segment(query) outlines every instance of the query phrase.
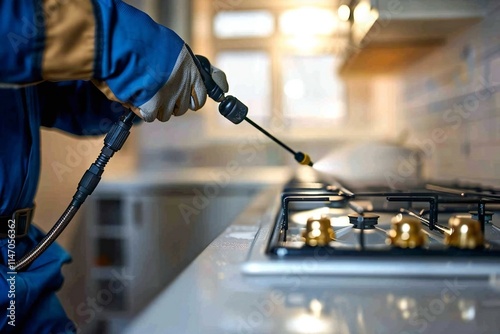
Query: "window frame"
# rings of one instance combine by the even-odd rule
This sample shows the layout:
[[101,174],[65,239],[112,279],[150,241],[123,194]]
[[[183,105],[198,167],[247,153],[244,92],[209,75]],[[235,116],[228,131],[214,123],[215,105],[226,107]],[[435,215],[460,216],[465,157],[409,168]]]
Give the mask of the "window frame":
[[[283,101],[281,61],[282,57],[289,55],[336,55],[341,56],[348,43],[348,28],[344,34],[337,34],[326,36],[316,36],[322,46],[307,50],[299,50],[285,43],[290,40],[282,35],[279,28],[279,16],[286,10],[313,6],[333,10],[337,9],[336,1],[326,0],[275,0],[271,1],[259,0],[216,0],[212,1],[202,0],[193,0],[193,48],[199,52],[203,52],[209,59],[215,59],[218,51],[228,51],[257,50],[267,52],[270,57],[271,77],[270,108],[270,119],[260,124],[273,133],[283,138],[304,139],[337,137],[334,131],[318,131],[318,128],[326,130],[325,122],[318,121],[317,127],[301,128],[285,124],[283,108]],[[235,38],[216,38],[213,29],[213,21],[218,11],[250,11],[252,10],[267,10],[271,12],[274,18],[275,31],[269,37]],[[222,117],[217,111],[217,103],[209,101],[203,111],[206,127],[207,136],[215,140],[223,140],[235,136],[243,136],[247,139],[255,136],[255,130],[249,125],[233,125],[228,121],[228,126],[223,126],[218,118]],[[346,107],[344,118],[341,123],[332,120],[331,128],[346,123],[348,118],[348,111]],[[227,78],[231,88],[231,79]],[[248,115],[251,119],[251,109]]]

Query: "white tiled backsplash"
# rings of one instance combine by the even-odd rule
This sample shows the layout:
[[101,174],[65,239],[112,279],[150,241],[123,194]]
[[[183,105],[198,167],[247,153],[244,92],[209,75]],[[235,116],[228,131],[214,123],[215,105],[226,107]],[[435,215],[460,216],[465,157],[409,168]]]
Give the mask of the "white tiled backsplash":
[[424,176],[428,178],[467,181],[500,186],[500,8],[497,4],[497,9],[490,11],[483,21],[448,39],[444,45],[400,73],[397,78],[402,86],[399,107],[398,122],[401,128],[407,130],[407,145],[420,147],[423,151],[425,159]]

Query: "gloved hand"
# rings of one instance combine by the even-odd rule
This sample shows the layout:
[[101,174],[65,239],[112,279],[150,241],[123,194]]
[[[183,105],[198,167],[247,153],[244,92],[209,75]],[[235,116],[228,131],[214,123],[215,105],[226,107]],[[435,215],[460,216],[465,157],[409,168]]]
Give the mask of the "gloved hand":
[[180,116],[187,112],[188,109],[194,110],[198,110],[205,104],[207,97],[207,92],[201,76],[196,66],[190,53],[187,51],[186,46],[183,46],[171,74],[166,82],[152,98],[138,107],[141,116],[145,121],[150,122],[156,118],[164,122],[170,119],[171,115]]
[[116,2],[116,12],[107,10],[105,1],[96,1],[104,15],[103,24],[111,24],[102,30],[107,35],[109,43],[102,44],[102,59],[109,59],[110,63],[102,62],[101,73],[96,75],[93,81],[100,90],[104,92],[109,99],[118,101],[130,108],[147,122],[152,122],[155,118],[161,121],[168,121],[172,115],[179,116],[184,114],[188,109],[198,110],[206,103],[207,93],[202,78],[191,55],[188,51],[184,42],[178,35],[169,29],[156,23],[145,14],[122,2]]
[[[186,46],[184,46],[178,60],[179,66],[176,65],[172,74],[165,85],[154,95],[152,99],[139,107],[141,116],[147,121],[152,121],[156,118],[162,121],[167,121],[171,115],[179,116],[185,113],[188,109],[197,110],[203,106],[206,101],[207,96],[207,92],[198,69],[192,58],[192,53],[188,51]],[[211,64],[211,75],[216,84],[226,93],[228,92],[228,84],[225,73]],[[190,92],[184,88],[187,86],[192,88]]]

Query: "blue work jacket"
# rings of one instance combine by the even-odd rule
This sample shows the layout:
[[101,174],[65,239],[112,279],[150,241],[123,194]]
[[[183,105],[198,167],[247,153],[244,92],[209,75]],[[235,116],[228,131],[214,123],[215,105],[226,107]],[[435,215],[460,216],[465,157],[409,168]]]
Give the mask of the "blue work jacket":
[[[71,81],[57,83],[47,82],[19,89],[0,89],[0,215],[7,215],[20,208],[31,207],[36,193],[40,169],[40,129],[44,127],[56,129],[75,135],[99,135],[107,132],[112,124],[126,110],[118,103],[109,101],[94,85],[86,81]],[[56,243],[51,246],[25,271],[12,274],[8,267],[8,239],[4,238],[0,240],[1,257],[0,262],[0,333],[71,333],[75,331],[73,324],[67,317],[55,294],[62,284],[61,266],[70,261],[70,255]],[[27,237],[16,239],[15,256],[17,261],[40,241],[44,234],[33,225]],[[12,299],[15,303],[14,316],[9,318]],[[15,323],[8,323],[15,318]]]
[[[126,101],[128,105],[139,106],[150,100],[169,78],[184,43],[173,31],[154,22],[149,16],[119,0],[46,1],[41,0],[7,0],[0,3],[0,216],[9,215],[15,210],[32,206],[38,183],[40,168],[40,127],[57,129],[75,135],[96,135],[106,133],[111,125],[125,110],[120,102]],[[55,295],[62,283],[61,266],[70,261],[69,255],[57,244],[52,245],[24,271],[14,274],[8,273],[8,239],[0,239],[0,333],[64,333],[75,331]],[[33,225],[28,236],[15,240],[16,261],[36,245],[44,234]],[[9,324],[11,302],[15,302],[15,327]],[[23,88],[6,89],[15,86]]]

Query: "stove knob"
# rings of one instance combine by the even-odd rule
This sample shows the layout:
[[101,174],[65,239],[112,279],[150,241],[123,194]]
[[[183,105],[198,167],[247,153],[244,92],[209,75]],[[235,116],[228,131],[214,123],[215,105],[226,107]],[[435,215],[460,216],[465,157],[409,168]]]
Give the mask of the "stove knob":
[[485,246],[484,245],[484,237],[481,228],[480,222],[474,219],[468,217],[458,216],[454,216],[449,219],[449,226],[451,229],[451,233],[445,236],[445,242],[448,246],[455,247],[463,249],[473,249]]
[[330,221],[329,217],[325,216],[321,216],[321,218],[314,218],[312,217],[307,220],[306,229],[303,235],[306,245],[314,247],[317,246],[326,246],[335,239],[335,234]]
[[402,248],[412,248],[423,247],[427,242],[427,235],[423,231],[421,222],[417,218],[400,215],[398,215],[392,219],[391,224],[391,229],[388,234],[387,244],[397,247]]

